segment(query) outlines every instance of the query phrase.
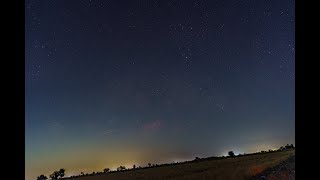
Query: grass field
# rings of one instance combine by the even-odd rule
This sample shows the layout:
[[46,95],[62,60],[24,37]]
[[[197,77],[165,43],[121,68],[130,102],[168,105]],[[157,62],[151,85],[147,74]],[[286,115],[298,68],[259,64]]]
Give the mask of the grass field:
[[172,180],[193,179],[203,179],[226,180],[224,179],[233,180],[238,180],[247,179],[253,176],[262,172],[267,168],[272,167],[277,165],[281,162],[287,159],[291,156],[295,156],[295,149],[291,150],[245,155],[233,157],[212,159],[206,159],[195,162],[191,162],[179,164],[169,165],[157,167],[139,169],[116,172],[97,175],[87,176],[82,176],[71,179],[82,180],[132,180],[144,180],[149,179],[153,180],[168,179]]

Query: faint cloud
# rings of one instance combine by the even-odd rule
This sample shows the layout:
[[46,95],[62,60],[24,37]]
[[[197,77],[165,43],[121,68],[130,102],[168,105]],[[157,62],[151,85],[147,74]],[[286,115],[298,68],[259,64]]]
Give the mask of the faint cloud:
[[156,121],[152,121],[144,124],[143,127],[144,130],[149,131],[157,130],[163,127],[163,123],[159,120],[154,120]]
[[64,126],[62,125],[63,124],[55,120],[51,120],[53,121],[48,121],[47,125],[49,129],[59,130],[64,128]]
[[103,135],[107,135],[113,133],[115,131],[113,130],[107,130],[103,132]]
[[118,129],[109,129],[102,132],[103,137],[104,136],[107,136],[115,133],[119,131]]
[[45,125],[45,131],[46,131],[50,134],[52,134],[57,135],[61,133],[65,128],[64,124],[63,124],[60,122],[56,120],[48,120]]

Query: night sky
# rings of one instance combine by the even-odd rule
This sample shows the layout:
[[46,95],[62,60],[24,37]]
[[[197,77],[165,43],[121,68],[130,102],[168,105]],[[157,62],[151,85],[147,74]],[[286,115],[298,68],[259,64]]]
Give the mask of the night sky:
[[26,179],[31,180],[42,174],[48,175],[55,170],[65,167],[67,176],[84,172],[101,171],[107,167],[113,169],[121,165],[131,168],[133,164],[144,166],[148,163],[168,163],[193,159],[197,156],[201,157],[226,155],[229,150],[239,153],[246,153],[278,148],[288,143],[295,143],[295,88],[295,2],[291,0],[132,0],[125,1],[112,0],[25,0],[25,101]]

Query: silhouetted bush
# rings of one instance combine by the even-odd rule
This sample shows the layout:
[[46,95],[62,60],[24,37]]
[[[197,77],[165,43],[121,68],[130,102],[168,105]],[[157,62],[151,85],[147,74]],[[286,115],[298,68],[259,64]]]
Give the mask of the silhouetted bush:
[[290,149],[293,149],[294,148],[293,144],[289,145],[288,143],[287,145],[283,147],[283,146],[280,147],[278,151],[282,151]]
[[288,143],[285,147],[285,149],[293,149],[294,148],[293,144],[289,145]]
[[230,157],[234,157],[235,155],[233,151],[229,151],[228,154]]
[[117,172],[118,171],[126,170],[126,167],[125,166],[121,166],[117,168]]
[[45,175],[41,175],[37,177],[37,180],[47,180],[48,179]]
[[111,170],[109,168],[105,168],[103,171],[105,173],[107,173]]

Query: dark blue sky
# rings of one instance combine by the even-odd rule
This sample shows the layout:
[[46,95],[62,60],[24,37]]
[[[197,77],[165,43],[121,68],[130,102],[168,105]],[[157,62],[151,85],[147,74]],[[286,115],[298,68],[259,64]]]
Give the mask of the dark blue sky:
[[139,164],[165,162],[182,159],[192,159],[196,156],[224,155],[229,149],[238,152],[248,152],[276,148],[284,144],[294,143],[295,49],[295,28],[294,1],[290,0],[277,1],[273,0],[218,1],[200,0],[152,0],[118,1],[114,0],[54,1],[26,0],[25,8],[26,62],[26,179],[64,167],[71,172],[101,170],[105,167],[115,167],[126,164]]

